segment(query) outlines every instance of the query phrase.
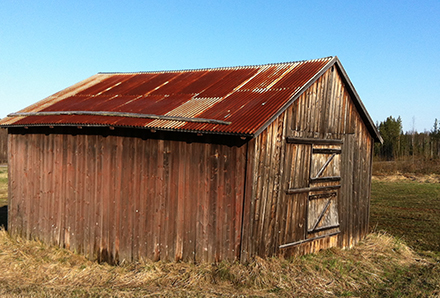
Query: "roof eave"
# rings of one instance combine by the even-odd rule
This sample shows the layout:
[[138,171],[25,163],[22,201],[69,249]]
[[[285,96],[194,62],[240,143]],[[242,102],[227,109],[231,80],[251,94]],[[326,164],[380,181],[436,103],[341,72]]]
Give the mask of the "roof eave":
[[40,124],[0,124],[0,129],[17,128],[23,128],[38,127],[42,128],[67,127],[73,127],[80,128],[84,127],[97,128],[108,128],[112,130],[117,128],[121,128],[126,129],[126,128],[142,130],[160,131],[169,132],[179,132],[199,134],[214,135],[219,135],[235,137],[239,137],[249,139],[255,137],[255,134],[249,133],[220,132],[215,131],[195,130],[181,129],[165,128],[150,126],[146,126],[142,127],[138,126],[111,125],[107,124],[101,124],[79,123],[44,123]]

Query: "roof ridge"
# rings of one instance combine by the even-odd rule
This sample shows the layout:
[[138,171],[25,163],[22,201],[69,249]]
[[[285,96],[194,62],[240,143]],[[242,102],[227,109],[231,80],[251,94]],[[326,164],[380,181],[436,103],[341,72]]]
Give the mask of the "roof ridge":
[[283,62],[272,63],[260,64],[251,65],[233,66],[216,67],[208,68],[185,69],[177,70],[178,69],[172,70],[162,70],[148,71],[126,72],[98,72],[98,74],[103,74],[107,75],[112,74],[154,74],[163,73],[186,72],[204,71],[221,70],[244,69],[257,68],[269,66],[290,65],[307,62],[313,62],[325,60],[331,60],[337,56],[328,56],[326,57],[318,58],[314,59]]

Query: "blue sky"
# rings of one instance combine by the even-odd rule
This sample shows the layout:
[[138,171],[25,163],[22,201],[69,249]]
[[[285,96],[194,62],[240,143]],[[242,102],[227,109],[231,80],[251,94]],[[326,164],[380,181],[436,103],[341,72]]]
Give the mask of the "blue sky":
[[337,55],[341,61],[362,100],[374,121],[383,121],[389,116],[401,116],[405,132],[414,128],[418,131],[431,130],[435,119],[440,117],[440,1],[240,1],[236,0],[216,1],[133,1],[129,0],[119,1],[62,1],[31,1],[1,0],[0,13],[0,118],[16,111],[99,72],[112,71],[144,71],[250,65],[304,60]]

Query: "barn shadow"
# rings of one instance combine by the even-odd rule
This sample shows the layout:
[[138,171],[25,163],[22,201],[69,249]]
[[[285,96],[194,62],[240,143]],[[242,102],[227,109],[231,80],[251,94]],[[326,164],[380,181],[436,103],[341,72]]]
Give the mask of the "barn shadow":
[[8,206],[6,205],[7,206],[0,207],[0,228],[3,227],[4,227],[5,230],[7,230],[8,226],[7,227],[8,219]]

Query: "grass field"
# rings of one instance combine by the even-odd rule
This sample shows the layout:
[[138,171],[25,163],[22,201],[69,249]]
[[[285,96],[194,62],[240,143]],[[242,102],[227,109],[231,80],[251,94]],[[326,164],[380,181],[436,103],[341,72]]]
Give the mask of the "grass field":
[[[266,260],[258,259],[247,265],[225,262],[217,264],[198,264],[153,262],[145,261],[137,263],[112,266],[91,261],[64,249],[48,246],[36,241],[10,237],[6,231],[0,231],[0,297],[293,297],[440,297],[440,183],[422,183],[415,181],[380,181],[375,179],[372,186],[371,225],[372,233],[358,245],[349,250],[334,248],[311,255],[290,259],[273,258]],[[6,168],[0,168],[0,202],[6,203]]]
[[404,180],[398,181],[374,181],[372,185],[372,196],[370,218],[370,226],[376,230],[384,230],[396,237],[399,237],[411,247],[418,251],[432,251],[440,254],[440,183],[422,183]]

